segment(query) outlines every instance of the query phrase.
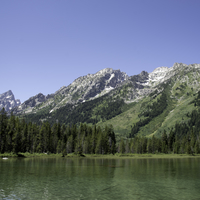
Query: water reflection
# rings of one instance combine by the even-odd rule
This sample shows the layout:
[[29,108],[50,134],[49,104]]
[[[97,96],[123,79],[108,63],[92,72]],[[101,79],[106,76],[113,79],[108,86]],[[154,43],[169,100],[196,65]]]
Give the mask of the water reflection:
[[0,160],[0,199],[86,199],[194,199],[200,197],[199,182],[200,175],[199,166],[200,159],[141,159],[95,159],[79,158],[81,159],[51,158],[46,159],[40,158],[30,158],[26,159],[9,159],[5,161]]

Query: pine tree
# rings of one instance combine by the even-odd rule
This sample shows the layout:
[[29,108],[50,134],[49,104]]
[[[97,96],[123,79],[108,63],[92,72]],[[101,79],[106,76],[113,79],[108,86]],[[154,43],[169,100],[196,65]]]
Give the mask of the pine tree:
[[141,139],[142,147],[142,153],[147,153],[147,138],[146,137],[142,137]]
[[51,141],[52,145],[50,146],[52,146],[52,150],[50,150],[54,153],[56,153],[57,149],[57,145],[59,138],[58,136],[60,136],[60,127],[58,126],[61,126],[57,123],[54,123],[52,127],[52,132],[51,130],[52,136],[50,137],[52,137]]
[[119,151],[120,153],[124,153],[125,151],[125,147],[124,140],[125,139],[121,138],[119,146]]
[[149,137],[147,144],[147,151],[148,153],[152,153],[153,151],[152,143],[152,139],[150,138]]
[[83,148],[83,153],[87,154],[90,153],[91,153],[90,150],[91,149],[90,146],[90,136],[87,136],[84,141]]
[[126,141],[125,149],[125,153],[130,153],[130,144],[128,138]]
[[67,141],[66,147],[67,153],[72,153],[73,151],[73,135],[70,135]]
[[20,127],[21,129],[19,120],[17,117],[16,122],[16,126],[13,138],[13,152],[17,154],[17,153],[21,151],[21,131]]
[[26,152],[27,150],[27,140],[28,130],[28,126],[24,121],[23,127],[21,128],[23,128],[21,136],[21,150],[22,152]]
[[162,152],[164,153],[168,153],[168,141],[166,132],[165,129],[162,135]]
[[196,140],[195,146],[194,150],[195,148],[195,154],[199,154],[200,152],[199,142],[197,141]]
[[94,154],[96,150],[97,135],[97,132],[96,125],[95,125],[92,132],[91,143],[90,141],[91,145],[91,153]]
[[173,145],[174,153],[178,154],[180,149],[180,143],[178,139],[178,136],[176,135],[174,144]]
[[10,119],[8,120],[7,131],[8,132],[7,137],[7,147],[6,151],[8,152],[12,152],[13,148],[13,137],[15,129],[16,124],[15,123],[15,115],[14,117],[13,112],[11,112]]
[[61,140],[59,140],[57,144],[56,152],[59,153],[63,152],[62,151],[61,144]]
[[116,146],[114,142],[113,141],[111,148],[111,153],[114,155],[116,152]]
[[103,150],[103,142],[102,133],[98,133],[98,137],[96,146],[95,150],[95,154],[103,154],[104,153]]
[[6,139],[7,133],[7,127],[8,119],[7,114],[4,108],[0,111],[0,153],[4,153],[7,147],[7,143]]
[[[173,151],[173,144],[175,141],[175,135],[173,131],[171,130],[168,137],[168,151],[171,152]],[[166,145],[167,145],[167,144],[166,143]]]

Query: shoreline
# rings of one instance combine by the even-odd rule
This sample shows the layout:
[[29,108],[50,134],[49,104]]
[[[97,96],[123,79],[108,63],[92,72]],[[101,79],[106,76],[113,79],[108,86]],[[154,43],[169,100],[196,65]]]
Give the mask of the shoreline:
[[71,158],[80,158],[85,159],[83,158],[100,159],[104,158],[107,159],[159,159],[184,158],[200,158],[200,154],[188,155],[190,154],[165,154],[161,153],[153,154],[122,154],[116,153],[115,155],[109,154],[104,155],[98,154],[87,154],[77,155],[73,153],[68,154],[63,157],[61,153],[57,154],[53,154],[37,153],[20,153],[16,154],[10,153],[3,153],[5,154],[0,154],[0,158],[42,158],[62,158],[66,159]]

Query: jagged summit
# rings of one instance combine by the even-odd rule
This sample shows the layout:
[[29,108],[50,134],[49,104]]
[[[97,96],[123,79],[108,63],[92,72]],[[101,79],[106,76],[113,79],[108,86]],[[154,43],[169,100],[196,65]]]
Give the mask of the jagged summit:
[[15,107],[20,105],[21,103],[19,99],[15,99],[14,95],[11,90],[8,90],[8,91],[2,94],[0,94],[0,110],[4,107],[7,112],[11,110]]
[[106,68],[99,71],[93,74],[89,74],[79,77],[73,81],[70,85],[62,87],[54,93],[46,96],[42,94],[39,94],[33,97],[26,101],[20,106],[14,109],[16,113],[34,113],[40,110],[45,109],[50,113],[68,104],[73,104],[74,105],[98,98],[106,94],[113,96],[116,96],[116,98],[121,98],[127,103],[137,101],[147,95],[154,91],[158,85],[168,80],[176,75],[181,71],[185,73],[194,69],[200,68],[200,64],[196,64],[188,65],[180,63],[174,63],[173,67],[159,67],[155,69],[150,73],[143,71],[140,74],[129,77],[126,73],[119,70],[115,70],[111,68]]
[[152,84],[150,85],[154,85],[154,86],[163,82],[164,82],[177,74],[182,70],[186,72],[192,70],[190,69],[195,69],[200,68],[200,64],[192,64],[188,65],[181,63],[173,63],[175,64],[171,67],[170,68],[166,67],[159,67],[153,70],[153,72],[149,73],[149,78],[146,84],[147,85]]
[[[89,74],[78,78],[73,81],[70,85],[62,87],[53,94],[50,94],[46,96],[42,95],[44,94],[39,94],[33,97],[26,101],[20,106],[13,111],[16,113],[24,113],[22,112],[28,113],[35,112],[39,109],[49,106],[51,106],[50,112],[52,112],[67,104],[68,103],[75,104],[78,102],[83,102],[97,98],[107,93],[116,88],[120,84],[126,80],[130,77],[125,73],[118,70],[114,70],[111,68],[106,68],[101,70],[94,74]],[[37,110],[36,108],[37,105]]]
[[122,72],[118,69],[119,70],[115,70],[111,68],[105,68],[101,70],[94,74],[94,77],[96,75],[103,74],[110,73],[110,74],[118,72],[118,73],[122,73],[127,74],[123,72]]

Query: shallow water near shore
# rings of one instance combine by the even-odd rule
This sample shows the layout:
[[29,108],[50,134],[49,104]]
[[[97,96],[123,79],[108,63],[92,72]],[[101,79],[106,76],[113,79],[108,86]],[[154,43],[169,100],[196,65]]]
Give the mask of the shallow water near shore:
[[25,199],[74,199],[100,200],[113,199],[200,199],[200,158],[166,159],[131,159],[81,158],[10,158],[6,160],[0,159],[0,199],[16,199],[20,200]]

